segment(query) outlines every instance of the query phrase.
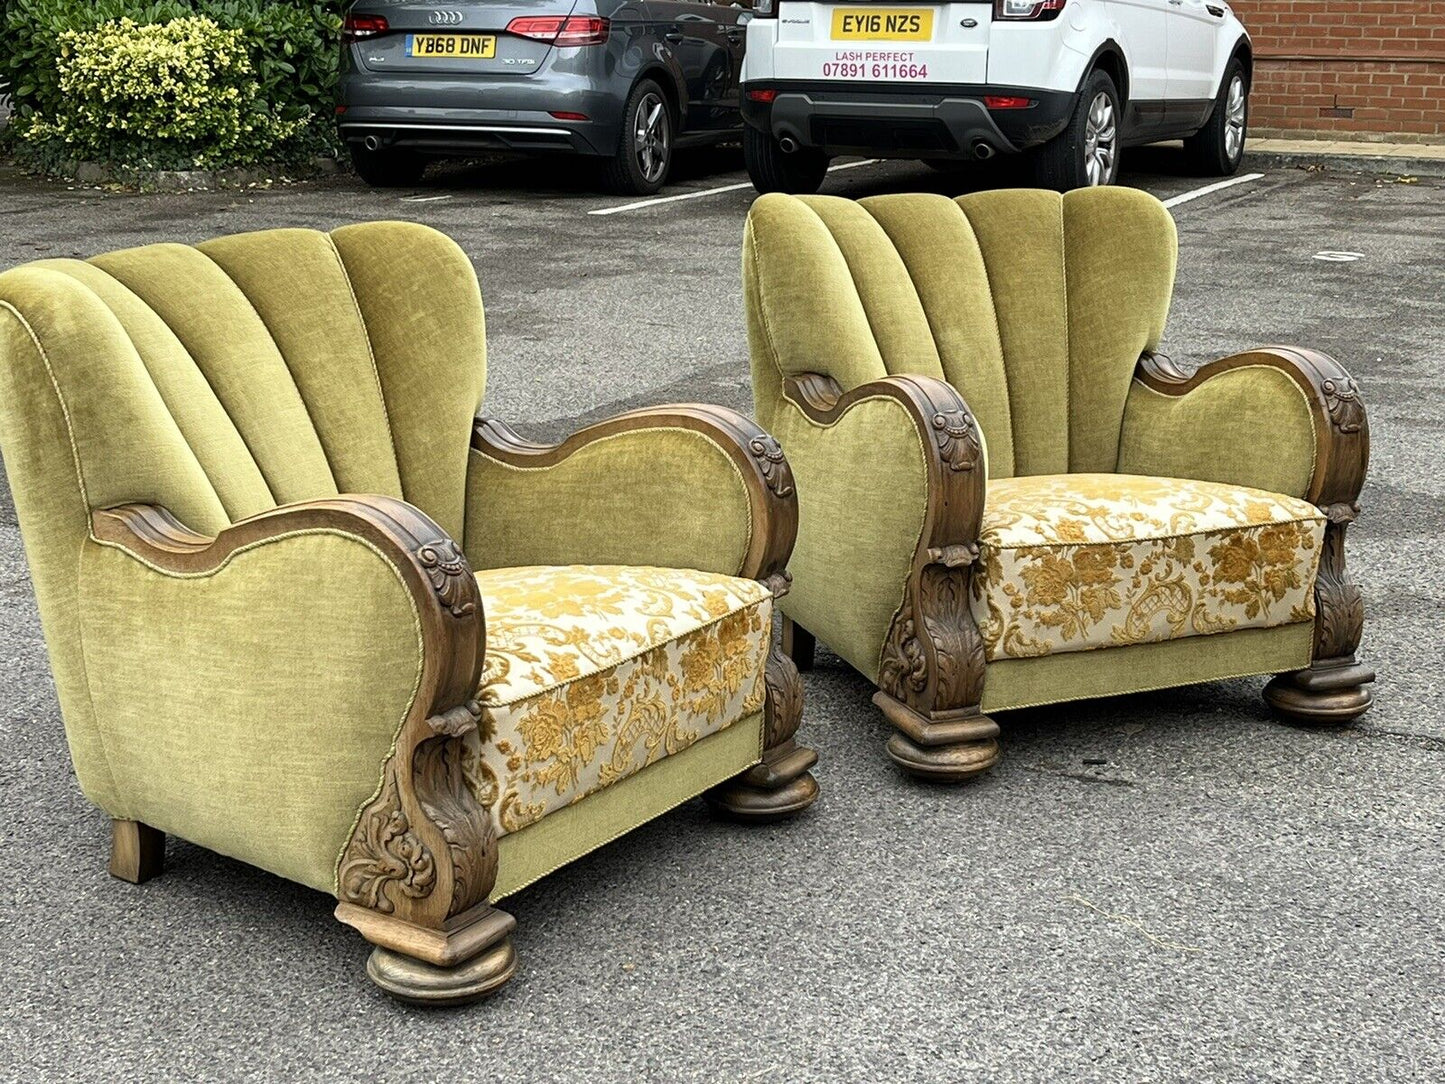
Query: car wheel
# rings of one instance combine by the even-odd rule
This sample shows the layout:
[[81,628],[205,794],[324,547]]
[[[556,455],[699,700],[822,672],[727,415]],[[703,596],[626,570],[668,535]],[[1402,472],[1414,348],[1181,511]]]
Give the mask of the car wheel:
[[384,188],[408,187],[417,184],[423,176],[427,163],[425,158],[413,151],[398,148],[371,150],[357,144],[349,144],[352,163],[356,172],[366,184],[373,187]]
[[1206,176],[1227,176],[1235,173],[1242,162],[1247,131],[1249,84],[1241,62],[1234,58],[1226,68],[1220,91],[1209,121],[1200,131],[1184,140],[1185,153],[1191,167],[1196,173]]
[[827,173],[829,157],[821,151],[801,147],[790,153],[784,152],[778,140],[750,125],[745,125],[743,136],[743,146],[746,169],[755,188],[759,193],[780,192],[791,194],[812,194],[818,191]]
[[1119,121],[1121,114],[1119,94],[1111,77],[1106,72],[1095,70],[1086,80],[1075,104],[1074,111],[1066,130],[1035,152],[1034,169],[1037,184],[1063,192],[1082,187],[1113,184],[1118,176],[1120,144]]
[[623,112],[623,126],[617,154],[606,162],[607,186],[621,194],[648,195],[658,192],[665,182],[672,163],[673,145],[673,121],[667,101],[659,85],[648,78],[639,82],[629,94]]

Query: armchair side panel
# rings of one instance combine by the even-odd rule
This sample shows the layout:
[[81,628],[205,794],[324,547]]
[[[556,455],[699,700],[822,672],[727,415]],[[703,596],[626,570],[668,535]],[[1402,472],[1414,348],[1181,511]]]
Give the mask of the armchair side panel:
[[423,661],[420,621],[408,590],[393,566],[363,540],[319,530],[283,536],[238,552],[215,572],[181,575],[161,573],[112,545],[86,541],[80,563],[79,614],[88,688],[117,792],[110,814],[137,821],[320,890],[335,894],[335,864],[359,811],[376,792],[384,764],[419,688]]

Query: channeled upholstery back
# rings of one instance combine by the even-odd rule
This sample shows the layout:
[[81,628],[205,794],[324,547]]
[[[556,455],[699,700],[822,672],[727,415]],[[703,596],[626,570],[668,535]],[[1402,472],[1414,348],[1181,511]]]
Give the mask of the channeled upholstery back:
[[754,204],[745,238],[744,277],[759,419],[770,427],[784,376],[816,370],[836,378],[846,390],[890,373],[943,377],[963,393],[988,441],[990,474],[994,477],[1115,470],[1126,396],[1140,352],[1157,347],[1167,318],[1178,246],[1172,219],[1154,198],[1135,190],[1110,187],[1059,194],[1034,190],[986,191],[954,199],[930,194],[885,195],[854,201],[833,197],[763,196]]
[[198,246],[155,245],[80,261],[51,259],[0,274],[0,445],[21,525],[78,772],[97,785],[99,757],[80,647],[77,577],[92,510],[133,502],[163,505],[193,530],[212,535],[234,521],[284,503],[352,492],[400,496],[424,510],[457,540],[462,540],[470,433],[486,380],[483,309],[473,266],[454,242],[425,226],[375,222],[326,233],[292,229],[224,238]]

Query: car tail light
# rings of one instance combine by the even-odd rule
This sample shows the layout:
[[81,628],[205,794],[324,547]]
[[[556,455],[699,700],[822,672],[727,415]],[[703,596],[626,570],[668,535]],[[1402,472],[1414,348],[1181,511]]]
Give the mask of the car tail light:
[[776,99],[778,91],[775,89],[754,89],[746,91],[746,96],[749,100],[764,103],[771,103]]
[[342,44],[352,44],[387,32],[390,28],[387,18],[378,15],[348,14],[344,20],[341,35]]
[[1035,104],[1033,99],[1019,96],[987,95],[983,99],[987,108],[993,110],[1022,109],[1031,107]]
[[550,43],[559,47],[585,46],[605,43],[609,37],[610,19],[593,16],[530,16],[514,18],[507,24],[506,31],[512,34]]
[[1064,8],[1067,0],[994,0],[994,18],[1004,20],[1025,20],[1046,21],[1055,19]]

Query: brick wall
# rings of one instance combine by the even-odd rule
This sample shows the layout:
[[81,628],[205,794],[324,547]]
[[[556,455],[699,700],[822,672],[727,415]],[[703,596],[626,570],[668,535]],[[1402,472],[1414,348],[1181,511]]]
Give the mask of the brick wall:
[[1251,128],[1254,135],[1410,142],[1445,143],[1445,0],[1230,0],[1231,5],[1250,32],[1255,48],[1255,77],[1251,105]]

